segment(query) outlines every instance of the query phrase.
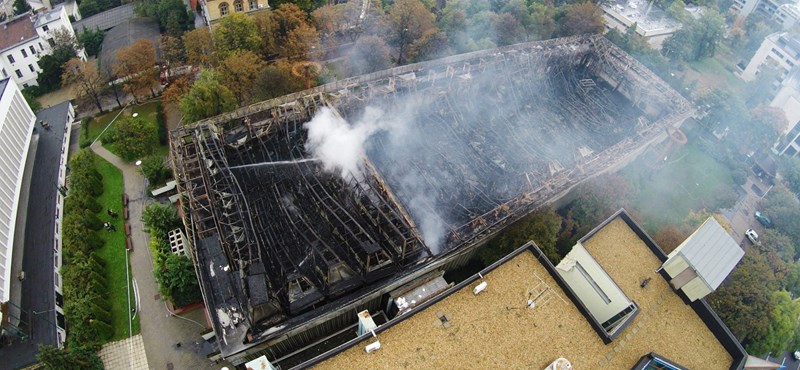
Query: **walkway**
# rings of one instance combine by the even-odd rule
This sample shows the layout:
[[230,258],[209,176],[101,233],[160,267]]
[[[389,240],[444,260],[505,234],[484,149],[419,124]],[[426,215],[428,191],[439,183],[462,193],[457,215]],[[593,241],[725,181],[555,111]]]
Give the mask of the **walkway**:
[[129,199],[129,220],[134,249],[130,256],[131,269],[137,290],[138,309],[141,331],[148,362],[151,369],[212,369],[213,364],[203,355],[203,351],[208,349],[208,344],[200,337],[205,330],[205,318],[202,310],[197,310],[178,316],[171,316],[159,294],[158,287],[152,273],[153,269],[152,259],[148,246],[149,237],[141,221],[142,210],[147,203],[145,178],[138,172],[138,167],[125,162],[102,146],[97,142],[90,147],[94,152],[120,169],[123,173],[124,187]]
[[98,355],[101,359],[106,369],[119,369],[142,370],[149,370],[142,335],[140,334],[129,338],[105,344],[99,352]]

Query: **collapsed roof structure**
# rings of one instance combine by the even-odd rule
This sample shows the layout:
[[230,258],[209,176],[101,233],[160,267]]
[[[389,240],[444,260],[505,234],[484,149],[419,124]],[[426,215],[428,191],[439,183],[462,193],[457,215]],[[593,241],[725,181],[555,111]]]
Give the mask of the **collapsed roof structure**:
[[293,351],[320,336],[357,321],[354,313],[365,307],[380,306],[384,294],[463,257],[508,224],[554,200],[585,179],[627,163],[652,142],[665,137],[666,128],[679,126],[693,111],[689,103],[644,66],[599,35],[586,35],[521,44],[453,56],[350,78],[242,108],[171,131],[171,153],[184,208],[184,219],[203,293],[214,327],[221,356],[238,365],[266,349],[274,357]]

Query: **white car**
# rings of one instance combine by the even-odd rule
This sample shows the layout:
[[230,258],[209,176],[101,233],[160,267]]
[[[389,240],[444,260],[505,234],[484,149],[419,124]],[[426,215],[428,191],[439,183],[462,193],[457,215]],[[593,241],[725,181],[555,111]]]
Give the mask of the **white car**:
[[745,233],[746,237],[754,244],[757,244],[758,242],[758,234],[752,229],[748,229]]

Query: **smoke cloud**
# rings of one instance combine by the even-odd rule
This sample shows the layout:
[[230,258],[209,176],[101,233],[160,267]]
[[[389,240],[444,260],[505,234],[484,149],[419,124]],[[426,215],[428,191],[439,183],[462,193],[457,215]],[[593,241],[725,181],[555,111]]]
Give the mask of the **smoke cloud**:
[[[389,114],[381,108],[370,106],[365,109],[361,117],[351,124],[325,106],[319,110],[312,120],[305,124],[308,134],[306,149],[316,159],[320,160],[325,170],[338,174],[344,178],[354,177],[363,180],[363,162],[373,138],[379,136],[385,139],[388,150],[394,154],[412,147],[415,136],[409,135],[409,129],[413,124],[411,112],[393,112]],[[417,225],[427,246],[436,254],[441,250],[441,245],[447,232],[448,225],[435,210],[434,190],[417,173],[389,168],[380,168],[388,172],[389,176],[398,180],[400,196],[405,202],[405,206]]]

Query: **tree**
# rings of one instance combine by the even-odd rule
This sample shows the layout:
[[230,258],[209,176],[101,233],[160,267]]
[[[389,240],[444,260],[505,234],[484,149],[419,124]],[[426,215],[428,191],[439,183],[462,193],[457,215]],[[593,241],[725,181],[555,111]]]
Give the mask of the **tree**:
[[129,116],[121,119],[117,120],[113,139],[120,156],[127,161],[132,161],[136,159],[140,159],[152,153],[153,149],[158,143],[158,138],[157,129],[154,125],[150,124],[141,116],[135,117]]
[[104,31],[100,30],[98,26],[93,29],[87,28],[78,35],[78,41],[82,44],[85,49],[86,53],[90,56],[98,56],[102,48],[102,44],[104,37]]
[[672,59],[682,59],[688,61],[695,61],[705,58],[714,56],[717,44],[725,32],[725,22],[723,17],[716,11],[712,9],[708,9],[699,20],[688,20],[683,28],[675,33],[666,40],[663,46],[665,53]]
[[798,317],[800,317],[800,302],[792,300],[791,295],[785,291],[772,292],[772,310],[768,312],[769,324],[765,335],[747,344],[746,349],[749,353],[765,354],[770,352],[775,353],[782,353],[783,351],[790,350],[789,344],[795,341],[795,337],[796,329],[798,325]]
[[213,38],[220,58],[224,59],[234,51],[240,50],[244,51],[248,50],[254,52],[258,52],[262,41],[254,20],[243,13],[234,13],[228,16],[223,17],[213,31]]
[[432,28],[425,33],[416,41],[410,46],[409,53],[409,59],[414,62],[418,62],[428,60],[444,57],[452,54],[452,51],[449,46],[449,41],[446,34],[436,28]]
[[54,46],[51,54],[43,56],[38,62],[39,66],[42,70],[36,78],[42,93],[53,91],[61,87],[61,80],[66,62],[77,56],[78,46],[77,40],[70,34],[62,29],[53,30],[53,36]]
[[113,67],[115,75],[127,79],[125,86],[134,98],[134,101],[138,102],[137,94],[149,89],[153,97],[156,94],[152,86],[158,82],[158,76],[159,72],[156,66],[156,58],[154,46],[150,40],[144,39],[140,39],[129,47],[120,49],[116,53]]
[[372,36],[361,36],[350,50],[346,59],[348,73],[351,75],[360,75],[389,68],[391,65],[389,50],[384,41],[380,38]]
[[13,4],[13,7],[14,15],[20,15],[25,13],[31,10],[31,8],[29,4],[28,4],[26,0],[15,0]]
[[162,95],[162,98],[165,103],[169,103],[178,104],[183,97],[191,90],[191,84],[190,77],[185,75],[178,78],[171,82]]
[[45,369],[50,370],[103,370],[104,366],[101,360],[96,353],[90,350],[75,348],[70,348],[62,350],[56,348],[52,346],[40,344],[37,356],[37,361],[43,365]]
[[218,60],[215,51],[211,33],[208,28],[200,28],[185,33],[182,38],[184,47],[185,49],[188,63],[194,66],[199,66],[208,68],[216,65]]
[[66,63],[62,77],[62,84],[67,85],[72,85],[77,92],[78,97],[91,99],[100,112],[104,112],[100,99],[100,96],[105,86],[105,82],[101,75],[98,71],[96,65],[92,62],[85,62],[78,58],[73,58]]
[[667,13],[671,16],[683,23],[686,19],[686,15],[685,4],[683,0],[674,0],[667,9]]
[[171,175],[171,171],[165,166],[163,157],[156,155],[152,155],[143,159],[139,169],[141,173],[147,180],[150,185],[159,185],[164,183]]
[[255,92],[254,87],[258,77],[266,66],[259,56],[251,51],[235,51],[222,61],[217,69],[222,82],[233,94],[239,106],[243,105],[250,102]]
[[654,240],[662,249],[667,254],[671,252],[681,244],[689,235],[673,225],[668,225],[661,228],[653,237]]
[[168,299],[176,306],[184,306],[199,301],[201,296],[193,264],[186,256],[170,253],[162,260],[163,263],[156,265],[154,272],[155,277],[159,285],[159,290],[162,296]]
[[782,156],[779,158],[780,172],[786,185],[790,190],[796,194],[800,194],[800,158],[794,157]]
[[800,240],[800,205],[795,194],[782,185],[776,185],[766,197],[766,201],[762,203],[763,212],[771,218],[776,230],[794,240]]
[[296,76],[291,73],[291,66],[285,62],[277,62],[264,68],[257,80],[257,86],[255,98],[258,100],[266,100],[285,95],[305,89],[305,85],[302,79]]
[[181,221],[174,207],[168,204],[154,203],[146,206],[142,214],[142,221],[150,234],[159,236],[165,240],[169,231],[181,226]]
[[424,34],[434,27],[434,15],[418,0],[398,0],[391,8],[389,14],[389,18],[391,22],[391,38],[398,51],[397,64],[402,65],[406,59],[409,50],[409,46],[419,39]]
[[211,70],[203,70],[187,95],[181,100],[180,107],[185,122],[194,122],[209,117],[230,111],[236,108],[236,103],[234,95],[228,88],[221,84],[218,74]]
[[589,2],[579,3],[566,6],[563,15],[558,21],[559,24],[558,31],[559,36],[567,36],[591,33],[599,34],[603,32],[605,28],[602,17],[602,10],[596,5]]
[[555,265],[563,257],[557,252],[556,243],[559,231],[562,225],[562,220],[551,207],[536,211],[510,226],[493,239],[488,242],[486,247],[479,252],[479,257],[484,265],[489,265],[528,242],[532,240]]
[[156,1],[142,1],[137,4],[136,11],[140,16],[155,18],[158,22],[161,31],[173,36],[180,36],[183,32],[192,28],[194,20],[194,15],[181,0],[158,0]]
[[747,346],[765,336],[769,326],[769,319],[766,313],[772,312],[773,308],[772,292],[777,288],[777,281],[764,256],[756,250],[749,250],[739,264],[717,290],[708,296],[708,302],[740,341]]
[[160,46],[162,51],[163,59],[166,63],[168,75],[172,78],[172,67],[182,64],[186,59],[186,51],[183,45],[183,40],[179,37],[172,36],[168,34],[163,34],[160,38]]
[[494,25],[495,43],[499,46],[504,46],[514,44],[524,39],[525,35],[525,30],[516,18],[512,15],[508,13],[502,13],[497,16]]
[[528,32],[531,38],[537,40],[548,39],[552,37],[557,27],[554,19],[555,15],[555,8],[552,6],[544,3],[534,2],[531,6],[531,24],[528,28]]
[[312,26],[304,24],[289,32],[285,40],[281,45],[281,55],[289,59],[293,59],[306,60],[310,59],[308,54],[319,50],[319,35],[315,29]]
[[34,93],[34,91],[30,88],[26,88],[21,91],[27,103],[33,112],[39,111],[42,107]]

